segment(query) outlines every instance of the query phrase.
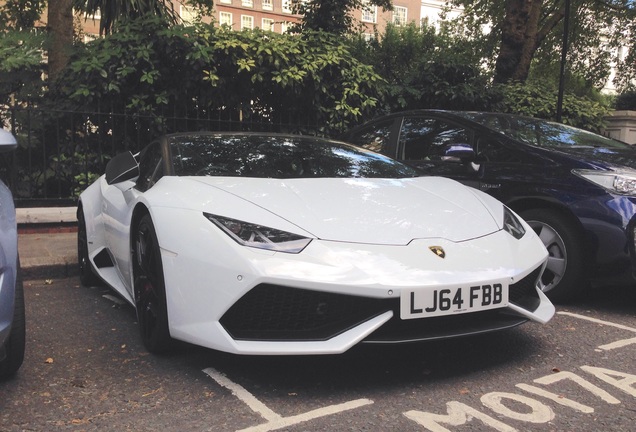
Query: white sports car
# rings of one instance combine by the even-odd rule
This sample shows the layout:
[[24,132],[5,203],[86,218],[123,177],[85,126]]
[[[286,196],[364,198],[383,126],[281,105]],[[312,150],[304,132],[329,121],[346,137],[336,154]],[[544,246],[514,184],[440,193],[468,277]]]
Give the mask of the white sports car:
[[78,209],[78,254],[82,283],[91,284],[101,278],[135,307],[145,348],[156,353],[169,348],[174,339],[228,352],[243,354],[339,354],[359,343],[396,343],[465,335],[513,327],[528,320],[545,323],[554,315],[554,308],[538,285],[548,254],[541,241],[523,220],[490,196],[445,178],[422,177],[410,168],[390,158],[340,142],[302,136],[244,133],[195,133],[168,135],[144,148],[137,156],[127,152],[111,159],[104,175],[81,194]]

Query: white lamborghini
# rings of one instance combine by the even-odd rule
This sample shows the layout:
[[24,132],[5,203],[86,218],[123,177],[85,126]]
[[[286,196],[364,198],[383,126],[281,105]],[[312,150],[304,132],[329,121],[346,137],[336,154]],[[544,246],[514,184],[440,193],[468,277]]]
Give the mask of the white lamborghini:
[[540,239],[524,221],[492,197],[445,178],[425,177],[395,160],[340,142],[302,136],[250,133],[193,133],[168,135],[144,148],[139,154],[125,153],[111,159],[104,175],[81,194],[78,209],[78,255],[82,283],[89,285],[101,279],[135,307],[142,338],[147,350],[157,352],[171,348],[174,339],[237,354],[339,354],[359,343],[398,343],[473,334],[512,327],[529,320],[545,324],[555,312],[539,285],[548,254]]

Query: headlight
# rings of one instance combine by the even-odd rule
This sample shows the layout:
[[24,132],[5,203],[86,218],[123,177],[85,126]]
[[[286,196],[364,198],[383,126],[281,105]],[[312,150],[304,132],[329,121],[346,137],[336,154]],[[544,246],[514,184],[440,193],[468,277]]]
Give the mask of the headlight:
[[203,215],[216,225],[238,243],[242,245],[256,248],[289,253],[299,253],[311,242],[310,238],[272,228],[205,213]]
[[511,210],[504,206],[503,229],[515,238],[520,240],[525,234],[525,229],[521,222]]
[[608,171],[584,170],[574,170],[573,173],[593,183],[598,185],[611,192],[627,195],[636,195],[636,171],[624,169],[626,170]]

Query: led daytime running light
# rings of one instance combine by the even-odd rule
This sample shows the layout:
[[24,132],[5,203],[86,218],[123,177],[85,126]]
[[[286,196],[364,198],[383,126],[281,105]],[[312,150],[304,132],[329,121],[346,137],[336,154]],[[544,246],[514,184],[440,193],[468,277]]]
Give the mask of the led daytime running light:
[[260,225],[249,223],[234,219],[204,213],[205,217],[212,222],[235,241],[241,245],[255,248],[288,253],[300,253],[311,241],[311,239],[295,234]]
[[580,177],[601,187],[611,192],[626,195],[636,195],[636,171],[625,169],[626,170],[608,171],[584,170],[574,170],[573,172]]

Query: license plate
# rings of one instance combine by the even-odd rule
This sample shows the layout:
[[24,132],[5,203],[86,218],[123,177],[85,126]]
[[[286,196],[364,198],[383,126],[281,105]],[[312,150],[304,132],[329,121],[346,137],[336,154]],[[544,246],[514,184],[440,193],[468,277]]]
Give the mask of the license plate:
[[400,316],[403,320],[474,312],[504,307],[508,305],[508,298],[509,288],[507,282],[501,281],[491,283],[470,285],[466,286],[417,289],[402,289],[401,294]]

